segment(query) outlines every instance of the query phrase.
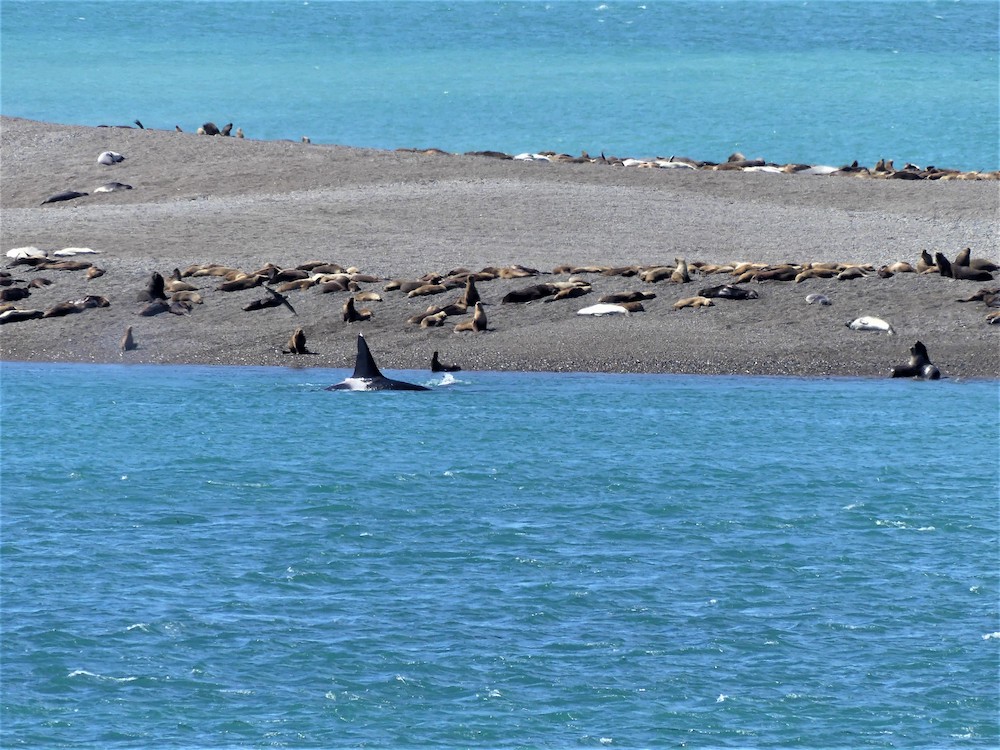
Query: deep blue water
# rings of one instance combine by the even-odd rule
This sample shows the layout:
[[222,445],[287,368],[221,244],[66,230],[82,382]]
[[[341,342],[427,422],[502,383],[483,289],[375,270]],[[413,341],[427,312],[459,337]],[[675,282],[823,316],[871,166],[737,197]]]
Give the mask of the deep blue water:
[[450,386],[425,371],[388,374],[432,386],[431,392],[349,393],[322,390],[347,372],[293,369],[3,364],[0,368],[0,678],[0,747],[440,747],[444,748],[709,747],[993,748],[999,743],[997,681],[1000,626],[998,386],[995,382],[463,373]]
[[736,150],[773,160],[841,165],[857,159],[871,167],[879,158],[964,169],[1000,169],[1000,5],[993,0],[726,0],[505,2],[474,0],[285,1],[167,0],[140,3],[121,0],[2,0],[2,114],[75,124],[128,124],[138,117],[147,127],[194,130],[206,120],[236,123],[250,138],[311,138],[313,142],[378,147],[436,147],[454,151],[494,149],[513,153],[546,150],[627,156],[680,155],[720,161]]

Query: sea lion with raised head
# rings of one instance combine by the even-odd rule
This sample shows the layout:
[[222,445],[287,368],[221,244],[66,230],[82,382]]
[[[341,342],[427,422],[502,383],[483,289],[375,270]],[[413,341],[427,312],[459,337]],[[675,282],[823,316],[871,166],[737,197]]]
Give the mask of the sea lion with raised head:
[[430,368],[432,372],[454,372],[459,371],[462,369],[460,365],[454,364],[445,364],[440,361],[438,351],[434,351],[432,355]]
[[120,341],[119,347],[120,351],[120,356],[123,356],[126,351],[136,350],[137,346],[133,334],[133,328],[130,324],[126,329]]
[[486,315],[481,302],[476,302],[473,315],[471,320],[460,322],[454,328],[455,332],[471,331],[474,332],[483,332],[487,330],[488,324]]
[[473,275],[469,274],[466,279],[466,285],[464,293],[460,300],[463,303],[467,306],[474,306],[477,302],[481,301],[480,295],[475,285]]
[[907,365],[893,366],[890,377],[894,378],[909,377],[917,377],[930,380],[940,379],[941,375],[940,371],[929,359],[925,345],[918,340],[910,349],[910,359]]
[[355,309],[354,298],[349,296],[342,307],[342,318],[344,322],[349,323],[360,322],[370,320],[373,316],[372,311],[366,308],[359,310]]
[[287,348],[282,350],[282,353],[299,355],[312,354],[316,354],[307,349],[306,342],[306,338],[303,329],[299,326],[292,334],[286,345]]

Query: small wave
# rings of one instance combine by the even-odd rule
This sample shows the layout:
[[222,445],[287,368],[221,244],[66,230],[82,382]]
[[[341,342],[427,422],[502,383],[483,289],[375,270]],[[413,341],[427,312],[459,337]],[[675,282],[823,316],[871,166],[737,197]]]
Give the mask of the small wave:
[[994,632],[988,633],[982,636],[983,640],[1000,639],[1000,632]]
[[149,624],[145,623],[137,623],[130,625],[126,628],[126,632],[138,629],[144,632],[150,632],[151,628]]
[[134,676],[126,677],[115,677],[103,675],[85,670],[75,670],[67,675],[69,678],[81,676],[89,677],[104,681],[119,683],[126,683],[138,680],[139,678]]

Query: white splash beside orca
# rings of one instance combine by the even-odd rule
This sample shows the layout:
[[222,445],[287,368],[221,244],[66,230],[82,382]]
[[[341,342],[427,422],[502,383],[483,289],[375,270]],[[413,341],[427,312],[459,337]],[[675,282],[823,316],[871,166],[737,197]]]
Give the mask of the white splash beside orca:
[[326,390],[345,390],[366,391],[389,390],[407,390],[422,391],[431,389],[421,385],[414,384],[385,377],[378,368],[364,338],[363,334],[359,333],[357,343],[358,348],[355,368],[352,376],[339,383],[327,387]]

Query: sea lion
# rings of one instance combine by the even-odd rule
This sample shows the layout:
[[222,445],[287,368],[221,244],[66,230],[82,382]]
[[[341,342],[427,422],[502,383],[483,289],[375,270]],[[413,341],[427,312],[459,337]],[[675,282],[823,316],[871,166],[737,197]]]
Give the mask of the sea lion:
[[676,268],[669,266],[657,266],[659,267],[648,268],[640,272],[639,276],[642,281],[649,283],[657,283],[664,279],[671,278]]
[[440,363],[438,351],[434,351],[432,355],[430,368],[432,372],[454,372],[459,371],[462,369],[460,365],[454,364],[445,364],[441,362]]
[[456,325],[454,329],[455,332],[471,331],[476,332],[483,332],[487,330],[488,324],[486,315],[481,302],[477,302],[474,309],[473,318],[470,320],[461,322]]
[[130,324],[126,329],[120,341],[119,350],[120,348],[120,356],[124,356],[124,352],[133,350],[137,348],[133,335],[133,328]]
[[146,289],[137,293],[137,301],[141,301],[145,302],[157,300],[166,300],[165,285],[165,281],[162,275],[158,271],[152,272]]
[[18,301],[26,298],[30,295],[30,291],[28,288],[11,286],[0,290],[0,301],[9,302]]
[[836,275],[837,280],[851,280],[866,277],[867,275],[864,269],[858,266],[852,266],[847,268],[846,268]]
[[266,282],[266,276],[261,274],[243,274],[235,278],[223,282],[215,289],[218,291],[229,292],[242,291],[258,287]]
[[162,299],[157,299],[146,305],[139,313],[140,316],[147,317],[151,317],[169,311],[170,307],[170,303]]
[[939,271],[940,275],[962,280],[979,281],[992,281],[994,278],[990,271],[982,270],[978,270],[969,266],[952,264],[942,253],[938,252],[934,254],[934,259]]
[[99,268],[94,265],[86,270],[85,276],[87,280],[91,280],[98,277],[102,276],[106,273],[105,270]]
[[342,318],[344,322],[349,323],[365,321],[370,320],[373,316],[372,311],[366,308],[359,310],[355,308],[353,297],[348,297],[343,306],[342,311]]
[[705,288],[698,291],[698,296],[710,298],[721,298],[737,300],[759,299],[759,294],[754,290],[744,288],[736,285],[728,284],[724,284],[716,286]]
[[6,257],[13,259],[44,259],[47,253],[34,246],[26,246],[9,250],[5,253]]
[[428,313],[422,316],[419,321],[420,328],[439,327],[443,326],[444,322],[448,315],[442,310],[437,311],[432,313]]
[[930,380],[940,379],[941,375],[940,371],[929,359],[925,345],[918,340],[910,349],[911,356],[908,364],[892,367],[890,378],[907,377],[918,377]]
[[521,303],[525,303],[551,296],[557,292],[558,288],[551,284],[543,283],[512,291],[506,294],[501,300],[501,304]]
[[94,189],[93,193],[107,193],[128,190],[132,190],[134,186],[116,181],[112,181],[104,184]]
[[559,300],[579,297],[590,293],[592,289],[591,284],[575,284],[559,288],[557,292],[553,295],[543,299],[544,304]]
[[711,298],[706,297],[698,295],[700,296],[689,297],[681,299],[674,303],[673,308],[674,310],[678,310],[686,308],[695,308],[695,309],[703,307],[714,306],[714,303]]
[[691,279],[689,273],[688,265],[685,259],[681,258],[675,258],[675,268],[670,277],[673,283],[689,283]]
[[205,123],[199,128],[197,132],[204,135],[219,135],[220,131],[214,123],[209,121]]
[[624,292],[612,293],[601,296],[598,300],[598,303],[617,304],[621,304],[631,302],[636,302],[655,298],[657,294],[650,292],[644,292],[635,291],[631,292]]
[[423,284],[406,293],[408,298],[412,298],[422,296],[426,296],[439,294],[448,291],[450,287],[444,284]]
[[294,308],[289,302],[286,296],[278,292],[265,284],[264,288],[271,296],[256,300],[243,307],[243,311],[252,311],[264,309],[272,307],[285,306],[295,315],[298,315]]
[[470,274],[466,279],[466,285],[464,293],[460,300],[463,303],[467,306],[474,306],[477,302],[481,301],[480,295],[475,285],[473,275]]
[[23,309],[11,308],[0,313],[0,325],[10,323],[41,318],[45,315],[44,311],[33,309]]
[[288,268],[282,269],[275,267],[269,269],[267,273],[269,282],[273,284],[281,282],[303,280],[309,278],[310,273],[306,270],[295,268]]
[[59,202],[67,201],[75,199],[79,197],[83,197],[88,195],[88,193],[71,190],[66,190],[52,195],[42,202],[42,205]]
[[179,291],[171,294],[170,299],[171,302],[184,302],[192,304],[203,304],[203,297],[198,291]]
[[119,163],[125,160],[125,158],[122,154],[112,151],[104,151],[97,157],[97,163],[101,165],[111,165]]
[[306,348],[306,338],[303,329],[299,326],[292,334],[286,345],[287,348],[282,350],[282,353],[299,355],[310,354],[315,354]]
[[808,305],[817,304],[827,306],[832,304],[831,300],[825,295],[817,293],[813,293],[806,296],[805,300]]
[[863,316],[844,324],[853,330],[866,331],[884,331],[891,335],[895,333],[893,327],[887,322],[880,318],[872,316]]
[[581,309],[577,311],[577,315],[585,315],[599,317],[610,315],[629,315],[631,311],[623,304],[599,303]]

